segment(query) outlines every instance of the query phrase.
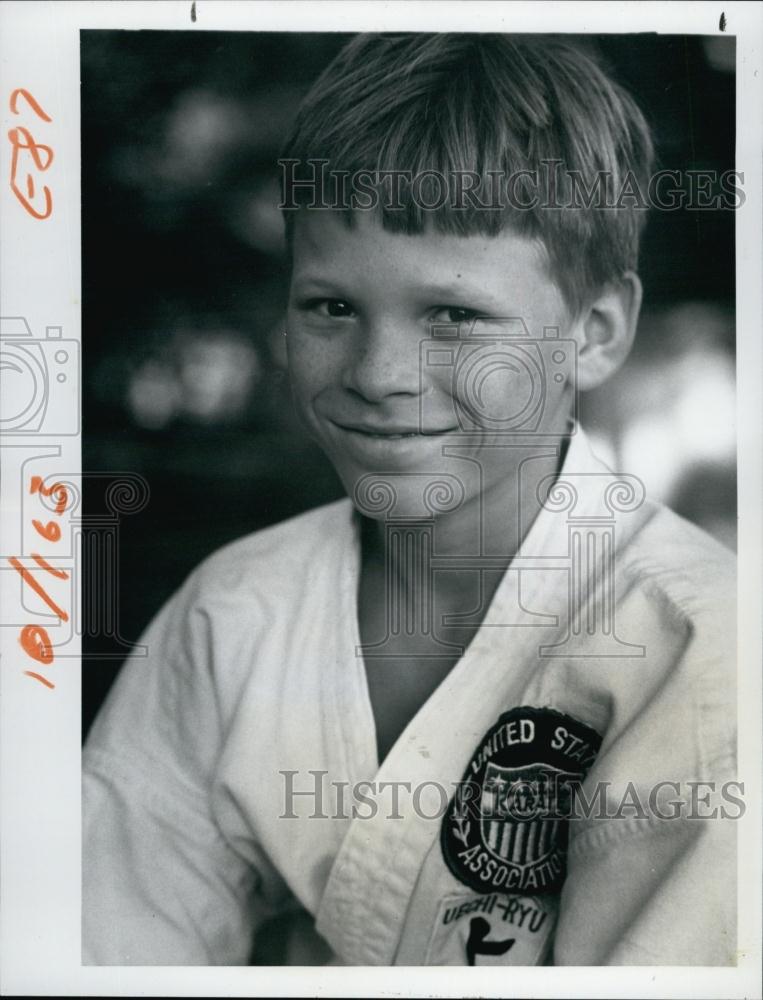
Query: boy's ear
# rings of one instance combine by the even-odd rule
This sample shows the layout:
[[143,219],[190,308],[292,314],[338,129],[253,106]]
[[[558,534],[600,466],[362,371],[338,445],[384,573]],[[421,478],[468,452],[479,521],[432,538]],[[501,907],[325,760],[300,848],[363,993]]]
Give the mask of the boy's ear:
[[577,388],[582,391],[597,387],[618,370],[625,360],[632,346],[642,300],[642,285],[636,273],[630,271],[625,273],[619,281],[608,284],[588,306],[573,325],[573,334],[578,346],[577,369]]

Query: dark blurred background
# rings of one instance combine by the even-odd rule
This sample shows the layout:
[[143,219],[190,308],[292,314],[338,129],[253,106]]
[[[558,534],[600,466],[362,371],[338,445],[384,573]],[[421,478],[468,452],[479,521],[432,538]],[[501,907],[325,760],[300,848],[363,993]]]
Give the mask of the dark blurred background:
[[[150,500],[141,511],[120,518],[118,617],[107,636],[84,637],[83,728],[86,732],[118,669],[124,642],[134,641],[161,604],[204,556],[231,539],[343,495],[337,476],[295,423],[285,376],[280,320],[286,292],[286,268],[277,187],[277,155],[302,94],[349,37],[341,34],[85,31],[81,33],[82,121],[83,376],[84,394],[83,470],[140,473],[149,484]],[[735,541],[734,215],[731,211],[650,212],[640,267],[646,297],[635,350],[621,375],[583,400],[583,420],[598,452],[615,467],[642,476],[651,496],[663,500],[733,548]],[[734,169],[734,39],[631,35],[588,37],[623,83],[634,93],[654,130],[660,165],[667,169]],[[86,488],[85,512],[94,517],[104,511],[103,481],[95,477]],[[109,586],[92,569],[86,592]]]

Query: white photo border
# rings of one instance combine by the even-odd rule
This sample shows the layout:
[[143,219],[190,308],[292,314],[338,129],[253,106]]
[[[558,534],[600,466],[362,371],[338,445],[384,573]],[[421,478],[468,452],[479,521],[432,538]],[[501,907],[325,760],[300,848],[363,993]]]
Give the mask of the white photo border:
[[[763,145],[763,6],[739,2],[648,4],[453,2],[195,2],[175,2],[118,2],[7,2],[0,6],[0,115],[2,119],[0,315],[25,318],[36,339],[53,336],[81,343],[79,33],[81,29],[278,31],[427,30],[450,31],[545,31],[552,23],[554,32],[720,34],[719,15],[725,14],[725,32],[737,38],[737,169],[744,171],[745,204],[736,214],[739,557],[739,777],[745,784],[746,815],[739,823],[739,946],[738,967],[512,968],[508,981],[505,970],[466,968],[360,968],[82,967],[80,960],[81,865],[80,850],[80,679],[78,636],[70,636],[64,657],[49,669],[56,688],[30,681],[16,629],[1,628],[0,737],[2,828],[0,948],[3,993],[24,995],[305,996],[437,996],[736,997],[760,995],[761,933],[761,569],[763,565],[761,442],[763,382],[763,258],[761,149]],[[13,552],[27,515],[18,486],[30,459],[44,458],[46,476],[75,477],[82,471],[78,433],[55,436],[44,428],[33,437],[2,442],[1,556]],[[44,222],[23,210],[10,188],[8,132],[22,123],[56,153],[47,178],[55,208]],[[1,572],[0,601],[7,610],[19,599],[13,573]],[[34,95],[50,123],[21,100],[13,114],[8,96],[19,87]],[[75,416],[79,405],[77,378],[71,377],[61,390],[63,403]]]

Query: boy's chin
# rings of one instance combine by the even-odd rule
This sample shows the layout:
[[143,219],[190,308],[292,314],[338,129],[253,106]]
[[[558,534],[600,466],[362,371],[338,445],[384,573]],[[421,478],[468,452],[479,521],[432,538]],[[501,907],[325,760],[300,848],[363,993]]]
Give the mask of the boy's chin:
[[343,477],[345,487],[357,511],[364,516],[377,521],[410,522],[430,522],[435,518],[461,509],[470,497],[472,485],[459,476],[445,471],[424,473],[374,472],[354,477]]

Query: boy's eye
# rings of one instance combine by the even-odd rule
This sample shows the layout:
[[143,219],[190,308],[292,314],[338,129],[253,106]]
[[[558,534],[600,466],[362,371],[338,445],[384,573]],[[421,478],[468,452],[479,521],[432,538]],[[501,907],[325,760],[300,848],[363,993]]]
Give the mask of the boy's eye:
[[476,318],[479,314],[477,311],[463,307],[441,306],[436,309],[433,318],[437,322],[461,323],[468,322]]
[[343,300],[335,299],[315,300],[311,305],[319,314],[334,318],[340,318],[351,317],[355,315],[353,308],[349,303]]

